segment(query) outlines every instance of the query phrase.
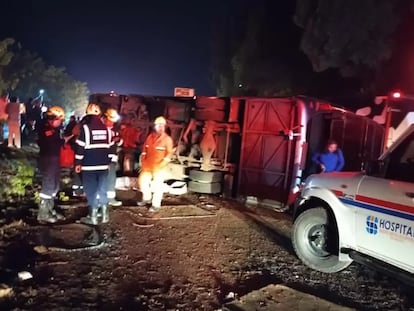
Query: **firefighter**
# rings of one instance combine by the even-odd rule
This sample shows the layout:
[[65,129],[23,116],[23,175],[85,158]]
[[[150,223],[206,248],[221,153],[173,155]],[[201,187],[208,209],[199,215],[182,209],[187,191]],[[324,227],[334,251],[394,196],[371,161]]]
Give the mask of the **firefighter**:
[[112,206],[121,206],[123,202],[115,200],[116,196],[115,188],[116,180],[116,172],[118,161],[117,149],[121,146],[123,142],[121,138],[120,134],[114,127],[115,123],[119,121],[120,117],[117,111],[113,108],[109,108],[105,113],[104,122],[107,128],[111,130],[112,137],[111,148],[111,159],[108,176],[108,189],[107,193],[108,199],[108,204]]
[[164,183],[166,166],[171,160],[173,153],[173,139],[165,132],[166,128],[166,119],[163,117],[157,117],[154,122],[154,131],[147,138],[144,144],[141,156],[141,172],[139,176],[139,185],[143,196],[142,201],[138,202],[138,206],[142,206],[151,205],[149,212],[155,212],[160,209],[164,188]]
[[62,220],[64,217],[56,212],[54,208],[54,199],[59,189],[60,179],[60,151],[64,141],[61,137],[60,128],[65,116],[64,110],[58,106],[53,106],[48,109],[46,113],[46,117],[39,126],[37,134],[38,136],[37,142],[39,147],[39,169],[42,176],[42,185],[40,195],[40,202],[37,220],[41,223],[54,223],[58,220]]
[[109,215],[107,193],[107,182],[110,157],[111,135],[111,131],[105,126],[101,120],[101,109],[98,104],[90,103],[87,107],[86,112],[87,116],[84,123],[81,128],[79,136],[76,141],[75,170],[78,173],[82,172],[82,180],[85,193],[88,201],[89,213],[87,217],[81,218],[81,222],[86,224],[95,225],[99,224],[98,217],[99,209],[102,216],[101,222],[106,224],[109,220]]

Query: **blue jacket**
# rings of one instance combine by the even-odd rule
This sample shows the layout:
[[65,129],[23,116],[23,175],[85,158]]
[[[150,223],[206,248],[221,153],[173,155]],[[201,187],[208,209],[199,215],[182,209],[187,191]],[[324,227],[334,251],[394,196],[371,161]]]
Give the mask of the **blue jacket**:
[[83,171],[93,171],[108,170],[111,156],[112,138],[111,130],[104,125],[98,116],[92,116],[81,126],[80,134],[76,142],[75,165],[81,165]]
[[340,171],[343,169],[345,162],[344,164],[344,159],[342,151],[338,148],[337,151],[332,153],[328,152],[320,153],[316,153],[312,158],[313,163],[317,164],[318,165],[322,164],[326,167],[324,172],[329,172]]

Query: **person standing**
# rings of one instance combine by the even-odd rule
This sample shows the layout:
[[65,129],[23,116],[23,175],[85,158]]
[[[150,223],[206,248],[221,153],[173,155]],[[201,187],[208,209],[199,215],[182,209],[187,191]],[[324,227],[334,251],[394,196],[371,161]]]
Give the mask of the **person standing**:
[[342,151],[338,146],[337,142],[333,140],[329,140],[326,145],[324,152],[314,154],[312,158],[312,162],[317,165],[322,173],[337,172],[341,171],[343,168],[345,163]]
[[[83,125],[87,123],[86,121],[90,118],[87,114],[82,120],[77,120],[75,119],[76,124],[74,125],[70,134],[70,136],[68,132],[67,133],[69,136],[66,137],[72,137],[69,139],[69,143],[74,151],[76,152],[77,146],[77,145],[76,141],[80,134],[80,130]],[[73,182],[72,187],[72,195],[76,197],[85,197],[85,194],[83,190],[82,179],[82,172],[78,173],[74,170],[73,172],[72,181]]]
[[71,135],[73,135],[73,130],[74,128],[77,124],[76,117],[73,115],[72,115],[69,120],[69,121],[64,130],[64,136],[67,137],[72,136],[72,137],[69,141],[70,144],[73,145],[72,142],[74,142],[76,137]]
[[141,172],[138,179],[140,189],[142,193],[142,201],[138,202],[138,206],[142,206],[151,205],[149,212],[155,212],[160,209],[164,190],[164,183],[166,172],[166,167],[171,160],[173,153],[173,140],[166,132],[166,119],[162,116],[155,119],[154,124],[154,130],[147,138],[144,144],[143,150],[141,154]]
[[64,219],[64,217],[58,214],[54,208],[54,199],[56,196],[59,189],[60,179],[60,151],[64,141],[61,137],[60,128],[65,116],[64,110],[58,106],[53,106],[48,109],[46,113],[46,118],[39,125],[37,134],[38,138],[37,142],[39,147],[39,169],[42,176],[42,183],[40,195],[40,202],[37,220],[41,223],[55,223],[56,221]]
[[123,142],[121,138],[120,133],[115,129],[115,125],[120,119],[118,112],[112,108],[108,108],[105,113],[104,120],[103,118],[104,123],[111,132],[112,136],[110,159],[111,160],[109,168],[108,177],[108,189],[107,193],[108,199],[108,204],[112,206],[121,206],[122,202],[116,200],[116,193],[115,189],[116,179],[116,172],[118,161],[117,149],[121,146]]
[[32,117],[33,102],[33,98],[29,98],[24,105],[25,105],[25,110],[24,119],[23,125],[32,120],[35,120]]
[[9,130],[8,143],[8,147],[12,147],[14,146],[19,149],[21,148],[21,111],[22,113],[21,105],[16,97],[12,97],[6,108],[6,112],[8,115],[7,123],[8,123]]
[[35,136],[36,138],[35,131],[35,121],[33,120],[28,120],[23,126],[21,130],[22,140],[22,145],[31,146],[34,144],[35,144]]
[[89,213],[87,217],[81,218],[81,222],[87,224],[94,225],[98,225],[98,213],[100,209],[102,217],[101,222],[106,224],[109,220],[109,215],[107,194],[108,172],[110,162],[111,132],[101,121],[101,109],[99,105],[91,102],[87,107],[86,112],[87,116],[83,124],[80,129],[80,134],[76,141],[75,166],[75,172],[78,173],[82,172],[82,180],[85,193],[87,198],[89,209]]
[[120,134],[123,141],[122,148],[120,154],[120,159],[121,169],[124,175],[132,173],[134,171],[135,163],[138,158],[138,144],[139,144],[142,132],[132,125],[132,121],[129,117],[125,117],[120,127]]
[[74,153],[76,146],[76,141],[77,137],[73,132],[73,130],[77,124],[75,116],[71,116],[68,123],[64,129],[63,131],[63,135],[65,139],[67,142],[64,146],[64,153],[61,155],[66,159],[62,162],[65,162],[67,167],[73,168],[74,162]]

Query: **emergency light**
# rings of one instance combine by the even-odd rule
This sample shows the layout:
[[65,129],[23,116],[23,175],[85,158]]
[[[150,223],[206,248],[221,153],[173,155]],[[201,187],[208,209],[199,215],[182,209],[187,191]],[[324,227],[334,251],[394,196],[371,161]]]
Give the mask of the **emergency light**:
[[392,95],[393,98],[401,98],[401,93],[397,91],[395,92],[393,92]]

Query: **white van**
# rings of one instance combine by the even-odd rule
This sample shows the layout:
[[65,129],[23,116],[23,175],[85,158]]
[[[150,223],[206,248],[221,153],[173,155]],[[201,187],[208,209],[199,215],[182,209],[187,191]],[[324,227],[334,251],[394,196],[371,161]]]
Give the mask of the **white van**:
[[313,269],[328,273],[334,273],[347,267],[353,260],[380,268],[384,268],[393,274],[398,273],[405,278],[412,278],[414,274],[414,124],[412,124],[383,155],[364,172],[349,172],[312,175],[305,182],[300,195],[295,204],[294,217],[294,226],[292,236],[293,245],[297,255],[304,263]]

